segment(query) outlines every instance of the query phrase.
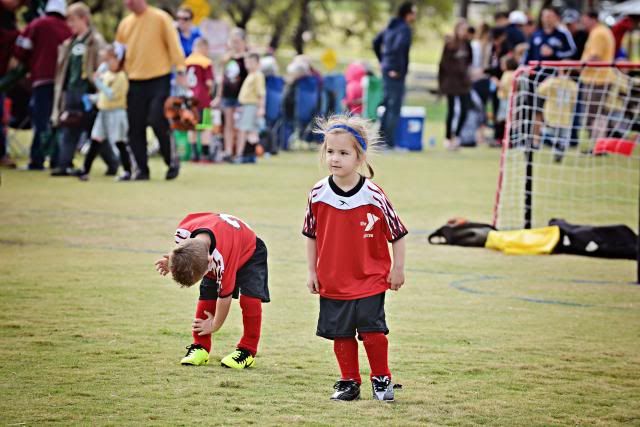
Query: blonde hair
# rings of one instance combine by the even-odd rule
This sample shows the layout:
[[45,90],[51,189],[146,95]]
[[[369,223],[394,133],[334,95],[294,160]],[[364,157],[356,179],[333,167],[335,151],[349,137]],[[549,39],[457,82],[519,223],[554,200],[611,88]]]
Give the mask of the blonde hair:
[[208,261],[209,249],[205,241],[198,239],[188,239],[173,249],[169,257],[169,266],[173,279],[182,287],[190,287],[203,277],[206,273],[208,269],[209,259]]
[[72,15],[77,17],[86,19],[87,23],[91,25],[91,11],[88,5],[82,2],[77,2],[68,6],[67,11],[67,16]]
[[[373,127],[370,121],[357,116],[353,116],[346,114],[334,115],[327,118],[319,118],[316,122],[314,133],[323,136],[323,141],[320,147],[320,160],[323,165],[326,163],[326,139],[328,135],[348,135],[352,141],[354,147],[356,151],[358,159],[362,160],[361,165],[362,175],[368,178],[374,178],[374,171],[367,158],[369,153],[374,153],[382,141],[378,133]],[[366,145],[366,149],[362,147],[354,135],[346,129],[335,126],[346,126],[354,130],[364,141]]]

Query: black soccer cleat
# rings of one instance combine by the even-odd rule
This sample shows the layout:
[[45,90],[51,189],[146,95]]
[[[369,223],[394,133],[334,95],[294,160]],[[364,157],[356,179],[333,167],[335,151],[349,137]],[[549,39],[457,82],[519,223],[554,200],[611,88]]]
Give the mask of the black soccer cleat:
[[334,388],[336,390],[331,397],[331,400],[349,401],[358,400],[360,397],[360,385],[356,381],[350,380],[340,380],[335,383]]
[[395,397],[394,388],[393,384],[388,376],[375,376],[371,378],[373,396],[374,400],[384,401],[389,402],[393,402]]

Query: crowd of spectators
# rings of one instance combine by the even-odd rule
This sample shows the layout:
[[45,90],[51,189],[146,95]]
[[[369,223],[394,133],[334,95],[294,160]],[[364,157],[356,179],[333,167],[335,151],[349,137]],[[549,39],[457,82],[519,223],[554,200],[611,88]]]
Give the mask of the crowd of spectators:
[[[611,28],[601,22],[597,11],[588,11],[582,13],[572,9],[560,10],[550,5],[542,8],[537,19],[530,14],[519,10],[495,13],[493,26],[484,23],[475,28],[468,25],[465,20],[461,20],[455,25],[453,34],[446,37],[438,72],[439,92],[447,97],[446,148],[457,149],[460,145],[460,134],[466,123],[467,113],[473,104],[472,95],[476,96],[478,100],[476,108],[482,109],[484,120],[478,125],[477,139],[482,142],[488,124],[492,125],[494,132],[488,144],[499,146],[504,136],[507,101],[512,84],[513,72],[518,66],[543,61],[580,61],[584,62],[601,61],[609,63],[626,58],[626,53],[621,45],[624,34],[638,27],[640,15],[623,17]],[[605,94],[603,72],[595,70],[585,70],[580,76],[581,82],[588,87],[590,93],[600,97]],[[595,109],[599,104],[598,99],[591,99],[590,105]]]

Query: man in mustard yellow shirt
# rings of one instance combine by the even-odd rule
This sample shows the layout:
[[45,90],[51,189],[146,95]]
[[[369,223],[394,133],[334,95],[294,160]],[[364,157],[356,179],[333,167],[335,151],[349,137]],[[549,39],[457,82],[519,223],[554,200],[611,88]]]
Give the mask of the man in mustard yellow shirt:
[[[586,103],[586,124],[590,134],[593,135],[594,122],[601,122],[599,114],[606,114],[601,105],[608,95],[610,84],[615,80],[615,71],[609,67],[591,68],[587,67],[582,71],[580,79],[583,90],[581,100]],[[615,54],[615,40],[612,32],[607,26],[599,22],[597,11],[591,11],[583,15],[582,22],[585,29],[589,34],[581,59],[585,62],[600,61],[613,63]]]
[[125,68],[130,82],[128,98],[129,142],[139,170],[133,179],[140,180],[149,180],[149,173],[147,151],[146,126],[150,125],[159,141],[161,154],[169,168],[165,176],[167,180],[177,178],[179,171],[179,164],[174,145],[170,137],[170,128],[163,111],[164,103],[170,92],[171,71],[175,70],[178,74],[176,83],[185,86],[184,68],[185,58],[172,19],[166,12],[147,4],[145,0],[124,0],[124,4],[132,13],[125,17],[119,24],[116,35],[116,41],[126,46]]

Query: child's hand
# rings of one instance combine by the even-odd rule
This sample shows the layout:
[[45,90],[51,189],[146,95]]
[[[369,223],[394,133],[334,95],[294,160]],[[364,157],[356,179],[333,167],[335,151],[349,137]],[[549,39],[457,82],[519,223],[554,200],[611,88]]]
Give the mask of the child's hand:
[[396,291],[400,289],[404,283],[405,280],[404,271],[403,269],[394,267],[389,274],[387,281],[390,285],[390,289]]
[[163,258],[160,259],[155,262],[155,267],[157,271],[158,271],[160,275],[165,276],[170,272],[168,265],[169,260],[169,256],[167,255],[163,255]]
[[311,273],[310,271],[309,276],[307,283],[307,286],[311,294],[318,294],[319,292],[319,283],[317,278],[317,274],[315,272]]
[[209,311],[205,311],[206,316],[207,314],[207,319],[201,319],[197,318],[193,320],[192,327],[192,331],[197,332],[199,336],[208,335],[212,334],[213,326],[213,316]]

